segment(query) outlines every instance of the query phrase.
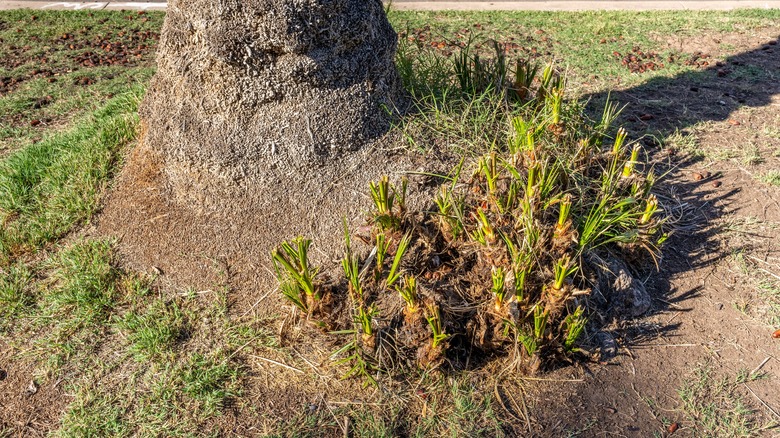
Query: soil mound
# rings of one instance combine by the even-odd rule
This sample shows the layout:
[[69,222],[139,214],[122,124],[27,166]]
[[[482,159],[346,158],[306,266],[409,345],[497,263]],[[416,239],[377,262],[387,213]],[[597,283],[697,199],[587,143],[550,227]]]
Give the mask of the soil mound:
[[[248,182],[238,185],[219,187],[226,202],[226,209],[207,211],[173,200],[173,188],[165,174],[162,157],[144,145],[137,146],[131,153],[97,222],[97,233],[117,238],[125,263],[131,268],[152,274],[162,273],[162,279],[175,285],[211,289],[217,284],[226,284],[234,291],[241,290],[240,302],[254,304],[258,298],[277,286],[270,260],[270,251],[282,241],[302,234],[316,241],[311,253],[312,260],[319,266],[337,268],[344,253],[343,219],[347,220],[352,230],[363,224],[372,202],[368,194],[368,183],[386,174],[397,183],[406,171],[442,171],[450,166],[431,157],[392,153],[387,146],[399,139],[388,136],[384,140],[347,154],[342,159],[327,166],[312,168],[312,178],[301,180],[290,176],[272,184]],[[409,207],[424,208],[423,200],[431,200],[427,178],[410,175]],[[275,301],[278,294],[270,294]]]

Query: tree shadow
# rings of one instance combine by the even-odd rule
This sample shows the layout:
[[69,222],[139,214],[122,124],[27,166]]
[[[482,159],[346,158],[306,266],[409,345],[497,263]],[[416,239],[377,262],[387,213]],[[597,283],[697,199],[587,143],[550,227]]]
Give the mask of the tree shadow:
[[[597,93],[583,96],[589,114],[599,114],[607,100],[627,105],[617,124],[626,128],[632,137],[639,138],[650,158],[665,176],[657,186],[665,201],[665,208],[678,218],[678,229],[663,249],[663,257],[657,267],[633,273],[643,280],[654,301],[654,306],[647,316],[668,311],[686,312],[686,302],[700,295],[699,285],[680,290],[673,280],[680,275],[712,266],[731,254],[734,248],[726,251],[719,244],[722,228],[715,221],[730,212],[743,190],[719,188],[719,174],[710,172],[693,173],[692,167],[700,168],[702,158],[677,149],[665,139],[678,132],[684,133],[701,124],[730,120],[735,112],[745,108],[758,108],[780,104],[780,40],[774,40],[752,50],[728,57],[712,66],[671,77],[656,77],[640,85],[623,90]],[[677,323],[664,327],[654,324],[650,328],[638,320],[616,334],[629,346],[647,342],[653,338],[673,331]]]

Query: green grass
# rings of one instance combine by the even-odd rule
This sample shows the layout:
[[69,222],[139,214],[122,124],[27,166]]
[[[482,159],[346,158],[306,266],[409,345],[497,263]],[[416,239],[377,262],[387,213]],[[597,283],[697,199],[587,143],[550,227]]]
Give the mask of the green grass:
[[[632,73],[615,60],[612,52],[627,53],[636,45],[644,51],[658,51],[664,62],[669,54],[682,54],[677,43],[681,38],[717,32],[742,32],[774,24],[780,17],[780,10],[742,10],[726,13],[712,11],[658,12],[604,11],[578,12],[543,12],[533,11],[511,12],[457,12],[453,11],[421,12],[391,11],[390,18],[397,30],[417,34],[420,29],[425,31],[426,37],[421,44],[428,45],[432,42],[460,41],[466,42],[471,35],[494,38],[501,42],[513,42],[529,49],[536,49],[536,54],[520,50],[518,54],[529,56],[539,56],[541,60],[558,59],[564,67],[569,67],[579,83],[585,80],[599,87],[611,87],[616,84],[629,85],[644,82],[653,77],[674,75],[692,69],[679,63],[666,63],[666,68],[643,74]],[[746,67],[741,74],[753,74]]]
[[[52,131],[65,129],[82,113],[99,109],[113,96],[126,92],[128,88],[146,83],[154,72],[152,61],[156,35],[162,22],[163,13],[136,14],[101,11],[72,11],[65,13],[53,11],[12,10],[0,12],[0,61],[0,78],[12,78],[22,81],[9,92],[0,95],[0,156],[37,142]],[[138,46],[147,47],[138,56],[127,52],[128,64],[88,66],[80,63],[77,57],[87,52],[98,52],[107,56],[116,53],[115,49],[104,50],[102,42],[112,42],[114,47],[121,47],[120,43],[134,50]],[[78,82],[83,78],[91,79],[91,83],[85,85]],[[141,36],[135,41],[129,39],[137,33]],[[61,39],[65,35],[70,37],[66,40]],[[34,121],[41,122],[32,127]]]
[[501,421],[492,408],[492,395],[481,393],[477,386],[463,379],[453,380],[449,388],[449,392],[432,400],[429,404],[431,414],[422,420],[414,432],[414,436],[420,437],[429,436],[448,436],[452,437],[467,436],[504,436],[504,431],[500,428]]
[[114,267],[114,257],[110,242],[102,241],[85,241],[76,244],[57,254],[52,262],[55,270],[48,279],[54,284],[44,296],[46,312],[53,316],[66,316],[73,319],[75,325],[101,325],[107,321],[108,313],[116,299],[116,283],[120,274]]
[[238,378],[238,370],[229,363],[229,359],[224,353],[218,353],[208,356],[196,353],[192,355],[181,370],[181,384],[183,393],[202,403],[204,414],[213,415],[223,406],[226,399],[240,394],[236,386]]
[[761,301],[760,310],[763,315],[762,319],[772,327],[780,327],[780,281],[774,277],[764,274],[762,279],[758,282],[759,296]]
[[[38,363],[38,379],[41,383],[68,376],[65,388],[76,397],[65,411],[59,434],[63,436],[115,436],[150,435],[182,436],[196,434],[210,419],[221,415],[228,400],[239,396],[242,365],[234,354],[240,346],[275,348],[276,342],[263,327],[262,321],[247,320],[239,323],[228,317],[224,297],[216,292],[209,296],[188,293],[161,295],[162,291],[154,289],[149,280],[117,268],[114,249],[111,242],[84,240],[62,249],[39,267],[43,280],[34,284],[41,291],[35,303],[13,322],[14,343],[19,348],[33,348],[24,355]],[[200,324],[190,323],[196,314]]]
[[756,436],[763,427],[758,422],[756,414],[743,399],[742,394],[739,390],[739,385],[760,378],[756,376],[749,376],[742,372],[733,378],[717,376],[708,363],[698,367],[685,379],[682,387],[677,391],[682,403],[682,411],[687,416],[689,424],[684,425],[692,428],[695,436],[713,436],[743,437]]
[[[39,262],[17,263],[8,267],[0,285],[0,309],[4,314],[0,335],[18,350],[17,361],[33,361],[36,379],[41,384],[66,377],[63,388],[75,397],[65,411],[58,434],[62,436],[122,436],[143,435],[190,436],[199,432],[210,419],[221,414],[228,400],[240,395],[239,381],[242,367],[233,353],[241,346],[276,348],[277,342],[266,330],[262,321],[246,320],[239,323],[228,317],[224,292],[214,292],[208,295],[185,292],[165,295],[152,287],[149,279],[119,269],[113,245],[110,241],[78,240],[66,246],[52,247],[49,257]],[[196,314],[199,319],[197,324],[190,323]]]
[[161,300],[156,300],[143,311],[130,311],[121,320],[119,325],[128,332],[128,338],[131,343],[131,350],[139,362],[164,358],[172,353],[177,344],[185,338],[189,327],[188,320],[195,317],[194,315],[186,315],[175,301],[168,302]]
[[349,436],[360,437],[387,437],[406,436],[418,438],[431,437],[499,437],[511,435],[502,428],[502,421],[494,410],[492,396],[481,392],[482,382],[471,382],[468,377],[460,376],[445,380],[428,376],[421,381],[421,388],[407,401],[390,399],[378,406],[356,403],[352,405],[318,409],[314,412],[306,412],[303,406],[300,414],[279,425],[272,431],[265,432],[263,436],[276,437],[315,437],[342,434],[347,418]]
[[0,162],[0,222],[4,224],[0,234],[0,266],[7,265],[16,259],[34,253],[47,244],[53,242],[66,234],[75,226],[88,220],[98,210],[101,197],[117,167],[122,147],[135,139],[138,120],[136,109],[142,92],[141,88],[136,87],[113,99],[103,108],[84,118],[68,131],[51,135],[40,142],[13,153]]
[[27,307],[32,304],[34,299],[30,285],[32,281],[32,273],[24,263],[18,262],[5,268],[0,277],[0,318],[0,330],[2,330],[4,323],[16,316]]
[[114,267],[114,254],[110,244],[103,241],[83,241],[75,244],[57,253],[39,267],[45,279],[34,285],[41,289],[38,300],[28,313],[37,316],[32,326],[26,329],[39,331],[33,341],[34,348],[31,353],[45,362],[40,374],[44,376],[52,376],[60,373],[62,368],[74,358],[80,360],[93,353],[99,344],[110,315],[119,299],[120,292],[116,286],[120,273]]
[[220,414],[226,400],[240,393],[237,385],[238,369],[219,352],[206,356],[195,353],[179,362],[160,364],[154,363],[128,371],[120,368],[104,371],[101,376],[105,379],[117,378],[116,374],[127,372],[122,376],[123,382],[108,380],[109,385],[100,385],[87,379],[81,379],[74,389],[75,399],[66,410],[59,433],[62,436],[194,436],[209,432],[204,425],[209,419]]
[[770,170],[760,177],[762,181],[770,185],[780,187],[780,170]]
[[[733,260],[737,270],[744,283],[756,289],[756,294],[740,297],[734,305],[742,313],[771,327],[780,327],[780,281],[776,274],[767,269],[771,267],[754,257],[748,257],[741,251],[733,253]],[[758,233],[766,234],[775,233],[778,228],[777,224],[763,222],[757,220],[751,223],[743,222],[743,227],[731,227],[727,230],[749,236]]]

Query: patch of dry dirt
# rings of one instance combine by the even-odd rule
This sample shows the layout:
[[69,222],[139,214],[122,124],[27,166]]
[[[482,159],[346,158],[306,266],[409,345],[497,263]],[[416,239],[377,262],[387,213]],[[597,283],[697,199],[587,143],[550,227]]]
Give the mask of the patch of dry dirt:
[[[163,272],[162,279],[175,285],[209,289],[226,277],[236,300],[234,307],[257,306],[260,299],[266,300],[276,284],[270,260],[270,251],[281,242],[302,235],[313,240],[311,256],[314,263],[328,270],[338,267],[344,251],[343,220],[347,220],[353,230],[362,225],[371,204],[367,184],[386,174],[397,182],[406,172],[447,172],[452,163],[431,157],[395,154],[386,147],[398,140],[387,138],[385,144],[375,143],[358,152],[345,155],[332,166],[311,169],[310,175],[292,175],[269,186],[246,185],[239,187],[223,187],[223,196],[236,200],[229,210],[203,212],[197,207],[191,209],[177,201],[161,172],[159,159],[142,144],[133,150],[97,222],[97,233],[118,238],[127,267],[148,273]],[[421,208],[428,197],[427,177],[410,175],[409,208]],[[272,313],[279,311],[272,306],[266,310]]]
[[49,382],[40,386],[34,383],[34,365],[18,360],[12,360],[12,349],[0,339],[0,434],[7,433],[9,437],[31,437],[46,436],[53,430],[57,429],[61,415],[70,401],[69,397],[62,391],[61,382]]

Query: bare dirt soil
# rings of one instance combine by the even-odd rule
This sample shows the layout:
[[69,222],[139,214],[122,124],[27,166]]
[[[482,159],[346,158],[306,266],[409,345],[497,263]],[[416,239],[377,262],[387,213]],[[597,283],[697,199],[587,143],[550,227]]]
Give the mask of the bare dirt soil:
[[63,392],[58,384],[39,386],[34,383],[34,366],[18,361],[9,361],[12,349],[0,341],[0,413],[0,432],[14,431],[13,436],[46,436],[48,432],[56,429],[63,411],[69,402],[69,398]]

